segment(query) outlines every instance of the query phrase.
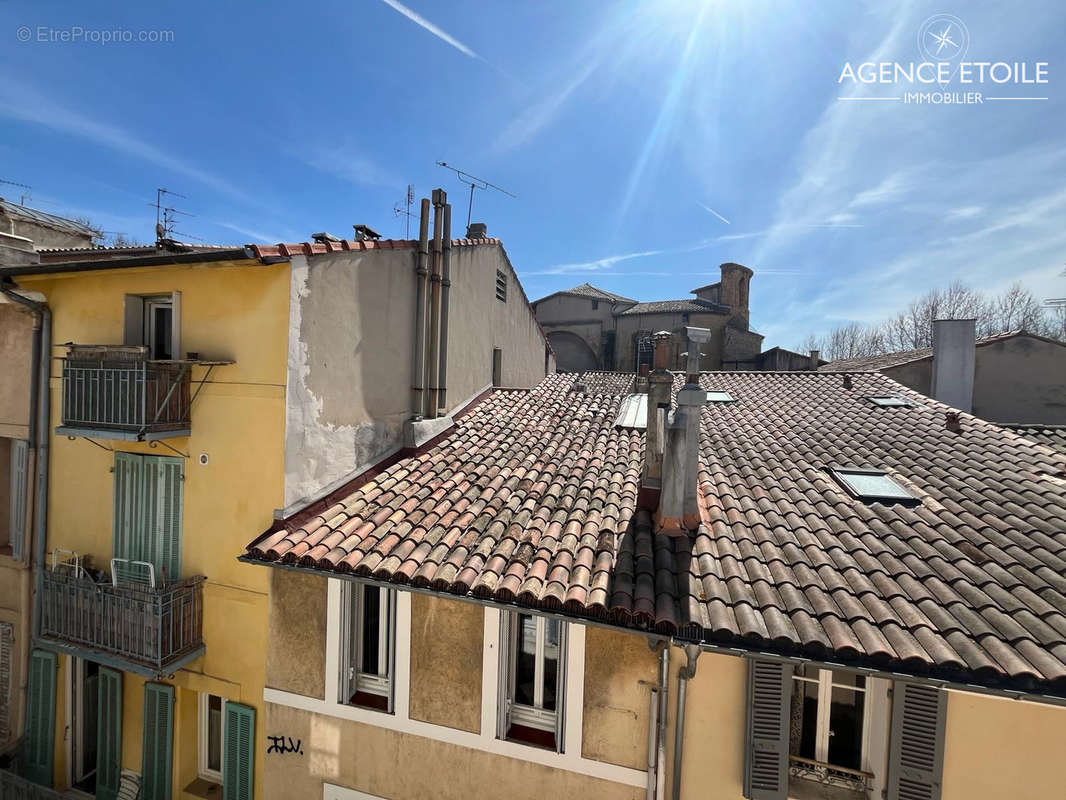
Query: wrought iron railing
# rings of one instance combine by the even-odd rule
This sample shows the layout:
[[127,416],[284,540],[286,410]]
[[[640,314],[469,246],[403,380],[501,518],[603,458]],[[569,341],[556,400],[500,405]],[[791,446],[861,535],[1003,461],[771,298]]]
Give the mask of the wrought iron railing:
[[62,425],[69,428],[140,433],[189,429],[191,400],[190,364],[186,362],[151,361],[147,357],[147,347],[70,345],[68,356],[62,359]]
[[203,576],[189,578],[158,587],[125,585],[118,586],[60,572],[46,571],[42,573],[41,638],[62,645],[109,654],[126,663],[161,673],[202,648]]
[[872,773],[838,766],[823,762],[794,755],[789,755],[789,771],[791,776],[814,782],[846,789],[859,793],[865,796],[871,786],[874,777]]
[[61,800],[63,794],[50,788],[37,784],[18,774],[10,769],[0,768],[0,800]]

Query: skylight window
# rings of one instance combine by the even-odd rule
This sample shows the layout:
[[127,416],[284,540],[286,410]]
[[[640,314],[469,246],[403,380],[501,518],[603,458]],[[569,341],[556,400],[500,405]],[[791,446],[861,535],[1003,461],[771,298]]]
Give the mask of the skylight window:
[[716,403],[735,402],[734,398],[726,391],[711,390],[706,392],[707,400],[708,403]]
[[917,403],[901,395],[890,394],[890,395],[871,396],[867,398],[875,405],[882,407],[910,407],[917,406]]
[[831,467],[830,472],[845,489],[856,498],[867,501],[885,501],[890,502],[913,501],[918,499],[883,470],[848,467]]

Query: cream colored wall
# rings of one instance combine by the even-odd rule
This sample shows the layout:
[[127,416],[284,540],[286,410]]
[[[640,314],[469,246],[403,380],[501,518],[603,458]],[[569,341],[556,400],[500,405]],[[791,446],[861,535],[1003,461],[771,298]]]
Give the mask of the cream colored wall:
[[411,718],[477,733],[480,729],[481,717],[482,668],[484,612],[480,606],[421,594],[412,594],[411,666],[409,714]]
[[948,693],[942,792],[942,800],[970,800],[974,798],[1009,798],[1013,800],[1039,800],[1066,796],[1066,763],[1063,759],[1063,750],[1066,739],[1066,708],[1038,704],[1003,698],[952,691]]
[[[596,320],[605,330],[613,328],[614,321],[612,304],[604,300],[599,301],[597,309],[592,307],[593,299],[570,295],[557,295],[537,301],[535,309],[537,319],[543,324],[576,323],[586,322]],[[620,304],[618,309],[631,304]]]
[[[256,738],[262,740],[262,693],[265,682],[269,573],[235,561],[253,535],[267,528],[283,498],[284,389],[286,373],[287,327],[289,272],[287,264],[265,266],[250,261],[245,265],[209,265],[99,271],[37,280],[23,279],[25,287],[44,292],[53,313],[54,342],[122,343],[124,294],[182,293],[181,326],[183,351],[198,351],[202,358],[233,359],[236,364],[216,368],[192,406],[192,435],[166,441],[191,456],[183,469],[182,574],[206,576],[203,623],[206,653],[166,681],[189,691],[208,691],[259,708]],[[89,556],[97,566],[106,567],[111,554],[114,455],[84,440],[52,435],[47,548],[63,547]],[[143,679],[124,673],[123,766],[140,771]],[[120,451],[173,456],[165,447],[116,441],[104,443]],[[60,364],[54,361],[51,386],[53,427],[61,415]],[[175,797],[195,751],[175,749]],[[176,715],[176,737],[197,719]],[[57,752],[57,775],[66,780],[58,765],[65,756],[65,742]],[[261,771],[256,769],[256,793],[262,797]],[[58,707],[57,728],[64,727],[63,706]],[[201,366],[193,370],[194,383],[206,373]],[[206,467],[198,463],[200,453],[209,455]]]
[[264,775],[270,798],[321,798],[323,781],[393,800],[466,800],[470,798],[499,797],[511,800],[542,800],[546,798],[596,798],[600,800],[641,800],[644,790],[512,758],[469,749],[460,746],[267,703],[267,728],[272,735],[282,735],[301,740],[303,754],[264,754]]
[[269,645],[266,649],[266,686],[319,699],[325,698],[325,652],[327,613],[327,577],[270,568],[271,587],[268,638]]
[[[291,300],[286,440],[285,507],[298,507],[299,501],[316,497],[402,445],[404,422],[412,417],[411,396],[415,301],[415,250],[406,248],[339,253],[293,259]],[[492,348],[503,349],[503,385],[531,386],[543,379],[546,342],[499,245],[452,247],[447,404],[452,410],[492,383]],[[495,298],[496,269],[508,272],[509,290],[506,304]]]
[[977,347],[974,392],[974,414],[990,421],[1023,423],[1066,424],[1066,347],[1030,337],[1020,336]]
[[0,363],[3,369],[4,378],[0,383],[0,437],[28,439],[29,411],[29,395],[33,317],[32,313],[0,295]]
[[585,687],[583,717],[582,753],[584,757],[641,770],[647,767],[647,747],[650,719],[650,683],[657,681],[657,656],[648,648],[646,637],[595,627],[587,627],[585,646]]

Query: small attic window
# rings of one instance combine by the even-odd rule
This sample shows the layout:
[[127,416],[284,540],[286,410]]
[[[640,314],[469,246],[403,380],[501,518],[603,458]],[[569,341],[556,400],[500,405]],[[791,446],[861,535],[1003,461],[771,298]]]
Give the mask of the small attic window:
[[597,300],[593,300],[592,303],[592,308],[593,310],[597,310],[599,306],[599,301]]
[[707,403],[722,403],[735,402],[735,400],[728,391],[710,390],[706,392],[707,398]]
[[867,398],[872,404],[882,407],[914,407],[919,404],[903,396],[891,394],[889,395],[871,396]]
[[829,468],[830,473],[849,493],[858,499],[866,501],[896,502],[905,501],[917,501],[918,499],[883,470],[852,467],[841,467],[835,466]]
[[503,302],[507,302],[507,296],[508,284],[507,275],[503,272],[497,269],[496,274],[495,294],[497,299]]

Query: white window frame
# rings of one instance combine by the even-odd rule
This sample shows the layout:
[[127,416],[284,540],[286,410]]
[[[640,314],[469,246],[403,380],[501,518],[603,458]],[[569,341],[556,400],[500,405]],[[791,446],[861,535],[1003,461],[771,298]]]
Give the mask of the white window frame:
[[227,701],[224,697],[217,695],[221,703],[221,720],[219,746],[219,759],[220,769],[216,771],[211,769],[208,765],[209,719],[209,704],[211,693],[200,692],[198,696],[198,773],[199,777],[217,784],[222,784],[222,772],[221,768],[225,754],[225,708]]
[[[556,684],[556,709],[552,711],[543,708],[543,685],[544,653],[547,618],[530,612],[502,612],[500,616],[500,650],[501,656],[498,668],[500,681],[499,700],[499,738],[517,742],[508,737],[509,728],[514,724],[552,733],[555,738],[555,748],[557,752],[564,752],[563,738],[566,702],[566,679],[568,624],[560,620],[560,637]],[[519,703],[514,700],[518,649],[518,622],[520,613],[532,616],[536,623],[534,706]]]
[[[362,583],[344,583],[342,587],[341,616],[342,620],[341,657],[339,674],[338,701],[345,705],[354,705],[349,700],[356,692],[385,697],[387,702],[386,713],[392,713],[394,708],[395,647],[396,635],[396,590],[381,586],[370,587]],[[376,588],[380,593],[378,628],[378,675],[360,672],[363,653],[364,598],[367,588]]]
[[[177,323],[172,295],[160,295],[158,296],[144,296],[143,301],[143,320],[142,327],[144,343],[149,349],[150,358],[156,358],[156,354],[151,352],[155,338],[155,332],[156,316],[154,312],[158,309],[166,309],[170,313],[171,325],[170,341],[167,348],[172,348],[174,339],[173,330]],[[180,359],[180,354],[171,353],[171,359]]]

